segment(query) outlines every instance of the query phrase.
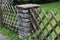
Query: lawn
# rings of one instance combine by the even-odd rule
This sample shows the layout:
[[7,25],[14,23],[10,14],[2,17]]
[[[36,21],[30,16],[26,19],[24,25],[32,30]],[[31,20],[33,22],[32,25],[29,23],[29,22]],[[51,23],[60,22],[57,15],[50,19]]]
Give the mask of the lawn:
[[60,2],[56,2],[54,3],[44,4],[43,3],[41,7],[47,10],[52,10],[57,11],[57,15],[55,16],[59,19],[57,20],[60,20]]
[[0,33],[4,35],[5,37],[6,35],[9,40],[18,40],[18,35],[19,34],[15,33],[9,29],[6,28],[2,25],[0,25]]
[[[55,2],[57,3],[52,3],[44,4],[43,3],[41,7],[49,11],[52,9],[52,10],[57,11],[57,15],[56,16],[59,21],[60,19],[60,3],[59,2]],[[18,40],[18,34],[16,33],[12,33],[14,32],[10,30],[5,28],[5,27],[0,25],[0,33],[4,34],[5,35],[11,40]],[[57,30],[59,34],[60,32],[60,28],[59,26],[56,28],[56,32]],[[53,19],[51,23],[54,25],[55,23],[55,21]],[[52,34],[52,37],[55,36],[54,31]],[[48,25],[49,30],[50,29],[50,25]],[[40,26],[43,27],[42,23]],[[42,15],[43,14],[39,15],[42,16]],[[43,21],[46,22],[46,20]],[[46,30],[45,33],[47,33]],[[50,40],[49,38],[48,40]]]

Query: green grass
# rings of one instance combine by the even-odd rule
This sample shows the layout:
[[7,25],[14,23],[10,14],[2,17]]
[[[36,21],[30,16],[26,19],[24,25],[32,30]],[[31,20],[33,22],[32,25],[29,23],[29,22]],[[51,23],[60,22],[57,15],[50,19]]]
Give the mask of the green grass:
[[4,35],[5,37],[6,35],[9,40],[18,40],[18,35],[19,34],[15,33],[9,29],[5,28],[4,26],[0,25],[0,33]]
[[56,15],[59,21],[60,19],[60,2],[58,2],[54,3],[44,4],[43,3],[42,8],[48,10],[52,10],[57,11],[57,15]]
[[[54,3],[44,4],[43,3],[41,7],[49,11],[52,9],[52,10],[57,11],[57,15],[56,16],[59,21],[60,19],[60,3],[58,2]],[[8,29],[3,26],[0,25],[0,33],[4,34],[6,36],[11,40],[18,40],[18,34],[13,32],[12,31]],[[55,29],[57,33],[60,33],[60,27],[58,25],[56,29]],[[52,37],[55,37],[56,35],[54,32],[54,31],[51,33]],[[50,22],[54,25],[55,25],[55,21],[54,19]],[[53,29],[50,27],[50,24],[47,26],[48,30],[49,30]],[[42,30],[44,26],[41,22],[41,25],[40,25],[42,28]],[[45,34],[49,33],[46,31],[46,28],[44,32]],[[47,21],[46,19],[43,20],[45,24]],[[49,12],[49,15],[48,13],[50,19],[51,15]],[[51,40],[49,35],[48,40]],[[44,14],[41,14],[41,18],[43,15]],[[33,36],[35,37],[35,33]],[[42,37],[44,36],[42,35],[41,35]],[[30,40],[31,40],[31,39],[30,38]]]

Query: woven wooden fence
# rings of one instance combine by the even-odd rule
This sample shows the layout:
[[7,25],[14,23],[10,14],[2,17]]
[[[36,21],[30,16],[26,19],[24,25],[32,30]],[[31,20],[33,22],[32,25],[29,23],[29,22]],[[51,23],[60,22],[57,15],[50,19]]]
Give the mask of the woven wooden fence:
[[[31,9],[29,9],[29,11],[31,14],[32,20],[30,21],[32,25],[32,26],[31,30],[32,28],[31,32],[33,35],[31,37],[30,36],[28,40],[60,40],[60,32],[58,30],[60,27],[60,20],[58,20],[56,16],[57,12],[52,11],[52,9],[49,13],[49,11],[45,11],[44,9],[40,9],[40,13],[39,15],[39,10],[38,10],[35,8]],[[0,19],[1,24],[5,24],[3,25],[10,29],[16,31],[18,30],[18,25],[19,27],[18,22],[18,15],[16,11],[16,8],[12,6],[10,1],[2,1],[1,5],[0,5],[2,9],[1,11],[0,9],[0,16],[1,14]],[[36,20],[39,19],[38,21]],[[39,26],[40,24],[40,28]],[[52,24],[52,22],[53,22],[53,23]],[[57,30],[57,28],[58,28],[58,29]],[[36,34],[34,34],[34,33],[35,33]]]
[[[49,11],[46,11],[43,9],[41,10],[42,13],[39,13],[43,15],[39,15],[41,20],[40,22],[40,28],[39,31],[36,33],[37,34],[37,38],[38,40],[60,40],[60,33],[59,30],[57,31],[57,28],[60,28],[60,21],[57,19],[56,14],[58,13],[51,10],[50,10],[50,14]],[[44,20],[45,20],[45,21]],[[38,33],[38,34],[37,33]],[[39,39],[38,38],[39,38]]]
[[[5,25],[6,27],[11,29],[11,30],[17,31],[17,25],[18,27],[17,23],[17,19],[18,21],[17,16],[17,14],[15,10],[15,6],[14,8],[12,4],[10,3],[13,3],[9,0],[10,1],[6,0],[1,0],[1,7],[2,11],[1,16],[0,20],[1,18],[1,23]],[[16,29],[16,30],[15,30],[15,29]]]
[[[57,19],[56,15],[57,13],[51,10],[50,11],[50,15],[52,16],[49,16],[49,12],[47,11],[45,11],[42,9],[44,16],[43,15],[42,19],[40,15],[41,20],[43,21],[40,22],[40,26],[42,23],[44,27],[42,28],[38,36],[38,38],[40,34],[40,39],[43,40],[49,40],[50,37],[50,40],[60,40],[60,32],[56,30],[57,27],[60,28],[60,20]],[[44,24],[43,20],[46,20]],[[41,25],[40,28],[42,27]],[[52,24],[52,22],[53,22],[53,23]],[[53,37],[53,35],[54,35],[54,36]],[[44,38],[41,38],[42,37]]]
[[[60,40],[60,30],[59,32],[60,28],[60,20],[58,20],[58,18],[56,16],[57,12],[55,10],[55,12],[52,10],[50,10],[50,12],[43,9],[40,10],[40,16],[38,13],[38,12],[39,11],[35,10],[40,18],[41,19],[39,25],[40,23],[40,26],[39,31],[38,31],[34,34],[32,34],[34,35],[30,37],[30,40]],[[29,40],[29,39],[28,38],[28,40]]]

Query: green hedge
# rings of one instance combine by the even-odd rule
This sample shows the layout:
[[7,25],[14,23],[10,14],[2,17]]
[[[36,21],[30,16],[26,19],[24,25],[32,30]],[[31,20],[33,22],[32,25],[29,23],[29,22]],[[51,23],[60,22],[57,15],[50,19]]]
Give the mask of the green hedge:
[[31,3],[39,3],[37,4],[41,3],[44,3],[56,1],[58,0],[12,0],[14,1],[14,5],[19,4]]

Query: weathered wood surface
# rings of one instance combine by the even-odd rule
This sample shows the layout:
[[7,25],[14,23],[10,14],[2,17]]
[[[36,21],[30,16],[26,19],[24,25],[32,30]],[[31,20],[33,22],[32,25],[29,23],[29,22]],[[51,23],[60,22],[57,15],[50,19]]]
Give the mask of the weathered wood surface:
[[29,8],[33,8],[40,7],[40,5],[36,4],[23,4],[21,5],[17,5],[16,7],[25,9]]

